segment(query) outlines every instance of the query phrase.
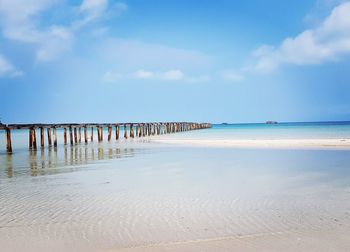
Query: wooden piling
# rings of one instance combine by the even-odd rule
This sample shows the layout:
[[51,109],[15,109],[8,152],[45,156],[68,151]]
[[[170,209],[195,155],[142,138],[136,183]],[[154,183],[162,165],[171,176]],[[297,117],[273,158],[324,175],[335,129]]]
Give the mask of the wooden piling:
[[141,137],[142,137],[142,125],[137,126],[139,127],[139,131],[138,136]]
[[33,142],[32,141],[32,130],[30,127],[29,132],[29,149],[33,148],[32,147]]
[[81,127],[79,127],[78,130],[78,142],[81,143],[82,134],[81,133]]
[[12,153],[12,149],[11,134],[11,130],[8,128],[6,128],[6,143],[7,153]]
[[94,140],[94,127],[91,127],[91,142],[95,141]]
[[[36,135],[36,129],[40,129],[40,146],[43,148],[45,144],[45,129],[47,130],[48,144],[50,147],[52,144],[52,140],[55,147],[57,146],[57,129],[61,127],[64,131],[63,138],[64,136],[64,143],[66,146],[68,138],[67,133],[68,128],[71,146],[75,143],[80,143],[82,140],[82,127],[84,131],[84,139],[85,143],[88,143],[88,128],[91,127],[91,141],[93,141],[93,137],[94,131],[93,127],[97,127],[98,139],[99,142],[103,141],[103,127],[108,127],[108,141],[111,141],[113,132],[113,127],[115,127],[116,133],[115,137],[117,141],[120,136],[120,127],[124,127],[124,139],[131,138],[165,134],[210,128],[212,124],[204,123],[171,122],[165,123],[158,122],[154,123],[119,123],[115,124],[105,123],[97,124],[93,123],[81,124],[20,124],[0,125],[0,130],[6,130],[6,135],[10,137],[12,129],[29,129],[29,147],[35,149],[37,148]],[[11,139],[6,138],[7,144],[7,150],[12,149]],[[53,134],[53,141],[51,138],[51,134]],[[130,128],[130,132],[128,132],[128,128]]]
[[133,124],[130,124],[130,138],[134,138],[134,131]]
[[44,128],[42,127],[40,127],[40,139],[41,147],[44,147]]
[[36,133],[35,128],[34,127],[33,129],[32,127],[32,146],[34,149],[35,151],[37,148]]
[[52,145],[51,132],[51,128],[47,128],[47,133],[48,141],[48,145],[51,146]]
[[55,147],[57,147],[57,136],[56,127],[54,127],[53,130],[54,146]]
[[124,138],[127,139],[128,138],[127,135],[127,128],[125,124],[124,127]]
[[74,142],[73,141],[73,135],[72,128],[70,125],[69,128],[70,139],[70,143],[72,146]]
[[120,131],[119,133],[120,129],[119,125],[117,125],[116,128],[116,140],[120,139],[119,138],[119,135]]
[[151,134],[151,124],[147,124],[147,135],[150,136]]
[[103,128],[102,127],[98,127],[97,129],[98,133],[98,141],[101,142],[103,141]]
[[108,126],[108,141],[110,142],[111,141],[112,133],[112,127],[110,126]]
[[68,144],[67,143],[67,128],[64,128],[64,145]]
[[78,142],[77,129],[78,128],[74,127],[74,142],[77,143]]
[[85,143],[88,143],[88,137],[87,132],[87,128],[88,127],[84,126],[84,139]]

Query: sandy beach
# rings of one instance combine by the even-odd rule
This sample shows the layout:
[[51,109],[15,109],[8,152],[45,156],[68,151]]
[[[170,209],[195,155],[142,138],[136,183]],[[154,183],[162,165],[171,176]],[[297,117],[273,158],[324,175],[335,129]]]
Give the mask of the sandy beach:
[[8,158],[1,155],[0,214],[0,245],[7,251],[15,252],[62,251],[74,252],[163,251],[211,251],[246,251],[250,252],[269,251],[350,251],[350,203],[349,170],[350,156],[348,150],[320,148],[242,148],[231,145],[223,146],[221,142],[211,145],[212,140],[207,144],[181,140],[170,142],[162,136],[148,142],[125,142],[122,150],[117,142],[87,147],[83,145],[60,150],[56,153],[25,152]]
[[314,252],[338,251],[345,252],[349,250],[350,239],[347,233],[349,230],[342,230],[336,231],[325,232],[303,233],[304,234],[278,232],[266,234],[257,234],[244,236],[215,238],[204,240],[196,240],[176,243],[162,244],[140,247],[103,251],[106,252],[139,252],[143,251],[148,252],[159,252],[163,251],[176,252],[183,252],[181,251],[192,252],[202,251],[211,252],[221,251],[228,252],[261,252],[277,252],[282,251],[293,252],[297,251]]
[[185,138],[181,139],[176,139],[164,137],[160,137],[151,141],[158,143],[165,143],[172,144],[193,146],[202,147],[224,147],[233,148],[231,147],[240,148],[288,148],[311,149],[339,149],[350,150],[350,139],[287,139],[226,139],[228,140],[220,139],[193,139]]

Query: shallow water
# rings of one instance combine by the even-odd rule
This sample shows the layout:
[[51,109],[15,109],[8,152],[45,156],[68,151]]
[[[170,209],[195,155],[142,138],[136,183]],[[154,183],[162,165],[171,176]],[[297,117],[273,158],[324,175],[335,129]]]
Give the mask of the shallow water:
[[[203,139],[209,140],[214,139],[288,139],[350,139],[350,122],[311,122],[309,123],[286,123],[270,124],[260,123],[238,124],[214,124],[212,128],[209,129],[191,132],[191,134],[182,134],[182,138]],[[168,135],[171,137],[178,137],[174,135]]]
[[[186,244],[192,241],[215,241],[222,239],[238,239],[243,237],[260,236],[270,237],[273,244],[278,237],[291,236],[290,240],[312,236],[316,246],[322,252],[323,240],[316,240],[321,234],[331,237],[336,237],[328,251],[350,251],[350,241],[341,241],[337,238],[350,233],[350,152],[337,150],[292,150],[185,147],[154,143],[146,138],[114,142],[79,144],[71,147],[60,144],[57,148],[47,148],[29,152],[24,144],[11,155],[0,153],[0,246],[6,251],[101,251],[125,248],[143,248],[151,246],[165,246],[173,244]],[[207,130],[172,135],[207,134]],[[265,240],[255,246],[260,249],[267,244]]]

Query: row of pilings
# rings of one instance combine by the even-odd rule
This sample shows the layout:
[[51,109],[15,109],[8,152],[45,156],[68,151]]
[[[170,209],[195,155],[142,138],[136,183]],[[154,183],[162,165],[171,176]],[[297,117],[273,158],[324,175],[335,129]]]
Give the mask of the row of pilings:
[[[139,138],[149,136],[159,135],[194,130],[210,128],[212,124],[208,123],[171,122],[164,123],[131,123],[101,124],[94,124],[90,123],[86,124],[18,124],[0,125],[0,129],[5,130],[6,140],[6,149],[8,153],[12,153],[11,130],[18,130],[29,129],[29,148],[34,150],[38,148],[37,137],[37,130],[39,130],[40,138],[40,146],[45,148],[45,131],[46,129],[47,141],[48,146],[52,146],[57,147],[57,129],[63,129],[63,141],[65,145],[70,144],[77,144],[83,141],[86,143],[94,141],[94,133],[96,130],[97,136],[97,141],[101,143],[104,139],[103,129],[107,127],[107,140],[112,142],[112,139],[119,140],[121,137],[126,139],[129,138]],[[123,136],[120,136],[121,129],[123,129]]]

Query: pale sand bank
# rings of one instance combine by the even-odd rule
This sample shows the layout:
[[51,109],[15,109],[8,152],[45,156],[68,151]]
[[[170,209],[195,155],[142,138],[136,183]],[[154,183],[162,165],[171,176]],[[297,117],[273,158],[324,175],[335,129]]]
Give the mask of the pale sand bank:
[[191,139],[185,138],[181,139],[165,138],[167,137],[161,138],[162,137],[153,140],[153,142],[162,143],[182,145],[210,147],[225,147],[260,148],[305,148],[328,149],[343,149],[350,150],[350,139],[230,139],[226,140],[222,139]]
[[350,250],[350,237],[346,231],[333,231],[329,232],[314,232],[299,234],[296,232],[273,232],[266,234],[261,234],[249,235],[238,237],[226,237],[200,240],[196,240],[181,242],[164,244],[160,244],[130,248],[102,251],[105,252],[172,252],[218,252],[216,251],[225,252],[278,252],[282,251],[287,252],[324,252],[329,251],[346,252]]

